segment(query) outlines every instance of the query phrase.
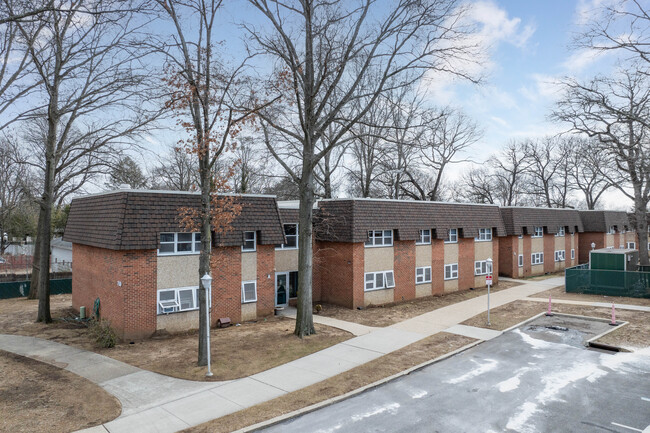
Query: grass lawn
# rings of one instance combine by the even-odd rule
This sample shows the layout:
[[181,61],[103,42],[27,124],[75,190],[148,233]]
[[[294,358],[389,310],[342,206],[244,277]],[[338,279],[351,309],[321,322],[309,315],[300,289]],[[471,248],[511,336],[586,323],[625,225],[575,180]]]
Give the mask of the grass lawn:
[[554,299],[570,300],[588,302],[598,302],[620,304],[626,304],[644,306],[650,306],[650,299],[612,296],[598,295],[593,295],[574,293],[566,293],[564,285],[534,295],[531,297],[540,298],[544,298],[548,299],[549,295]]
[[[598,342],[620,347],[630,350],[636,350],[650,346],[650,313],[646,312],[625,310],[616,310],[616,317],[618,321],[628,321],[628,324],[600,338]],[[547,305],[539,302],[521,300],[513,302],[491,310],[490,316],[491,326],[487,327],[487,313],[482,313],[462,323],[466,325],[499,330],[503,330],[515,325],[535,315],[546,311]],[[573,314],[600,318],[611,319],[611,309],[586,306],[562,304],[554,304],[552,311],[558,313]]]
[[[205,380],[205,367],[197,368],[198,331],[177,335],[161,335],[131,344],[121,343],[110,349],[97,348],[85,325],[65,322],[62,318],[72,316],[70,295],[53,295],[51,299],[51,309],[54,323],[47,325],[34,322],[37,310],[37,301],[21,298],[0,300],[0,333],[34,336],[55,341],[95,352],[144,369],[179,378],[194,380]],[[351,338],[351,334],[341,330],[321,325],[316,325],[317,334],[301,340],[293,335],[295,321],[280,317],[270,317],[254,323],[245,323],[240,326],[211,330],[212,368],[214,375],[210,380],[228,380],[248,376],[307,355]]]
[[[436,296],[430,296],[402,302],[386,304],[382,306],[371,306],[358,311],[330,304],[322,304],[323,308],[319,315],[357,323],[368,326],[385,327],[440,308],[466,300],[487,294],[487,288],[468,290]],[[507,289],[521,284],[521,283],[501,281],[496,286],[492,287],[491,292]]]
[[[443,332],[439,333],[348,371],[313,385],[252,407],[208,422],[184,431],[194,433],[203,432],[208,433],[229,432],[273,418],[349,392],[398,373],[409,368],[451,352],[475,341],[470,338]],[[315,431],[319,426],[314,426]]]
[[121,406],[118,400],[109,394],[100,387],[86,379],[55,366],[3,351],[0,351],[0,372],[4,372],[0,381],[0,432],[69,432],[94,426],[115,419],[121,412]]

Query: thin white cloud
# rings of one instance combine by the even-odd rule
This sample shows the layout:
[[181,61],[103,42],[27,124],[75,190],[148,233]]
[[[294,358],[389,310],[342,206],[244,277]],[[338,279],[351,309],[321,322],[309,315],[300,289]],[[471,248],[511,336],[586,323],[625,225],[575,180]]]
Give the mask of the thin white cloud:
[[560,79],[554,76],[541,74],[532,74],[530,77],[531,81],[531,85],[522,87],[517,91],[523,96],[530,101],[536,103],[543,101],[552,101],[558,98],[561,91]]
[[573,74],[578,73],[593,65],[604,57],[607,56],[610,52],[591,49],[582,49],[578,51],[576,51],[572,54],[562,63],[562,67],[570,73]]
[[479,25],[480,30],[476,36],[480,39],[481,46],[489,46],[495,43],[504,42],[509,43],[518,47],[524,47],[536,29],[535,25],[529,24],[523,26],[521,19],[517,17],[509,18],[507,11],[501,8],[492,1],[478,1],[472,5],[469,11],[468,18],[473,22]]
[[511,128],[510,127],[509,123],[505,120],[497,116],[491,116],[490,118],[493,122],[498,124],[503,127],[507,128]]

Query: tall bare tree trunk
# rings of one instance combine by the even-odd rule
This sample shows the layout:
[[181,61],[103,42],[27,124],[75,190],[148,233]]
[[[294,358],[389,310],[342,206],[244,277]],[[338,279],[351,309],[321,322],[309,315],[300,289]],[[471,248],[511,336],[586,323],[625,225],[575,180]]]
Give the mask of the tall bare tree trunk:
[[40,228],[41,222],[43,218],[43,214],[42,210],[39,205],[39,216],[37,229],[37,233],[36,235],[32,253],[33,256],[32,261],[32,269],[30,281],[30,290],[28,295],[28,299],[37,299],[38,295],[38,284],[40,272],[40,238],[37,234],[40,232]]
[[300,204],[299,209],[299,254],[298,297],[296,321],[294,334],[300,337],[315,334],[315,329],[313,323],[312,287],[313,281],[313,253],[312,246],[313,230],[312,223],[313,205],[315,201],[313,186],[314,182],[310,159],[305,159],[303,163],[302,177],[299,187]]
[[199,260],[199,321],[200,321],[199,332],[198,366],[206,366],[208,363],[208,352],[209,348],[206,343],[206,339],[207,335],[210,331],[210,327],[205,325],[207,320],[208,310],[204,307],[206,304],[207,290],[202,286],[200,278],[206,274],[211,274],[210,266],[211,256],[211,181],[209,166],[209,152],[204,152],[199,155],[200,163],[201,193],[201,250]]

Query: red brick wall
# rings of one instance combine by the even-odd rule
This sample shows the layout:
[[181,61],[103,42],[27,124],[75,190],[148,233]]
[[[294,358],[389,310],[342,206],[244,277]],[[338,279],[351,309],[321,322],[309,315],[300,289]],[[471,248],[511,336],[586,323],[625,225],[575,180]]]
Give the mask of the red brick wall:
[[550,273],[555,271],[555,235],[551,234],[544,234],[543,237],[544,266],[544,273]]
[[257,245],[257,303],[256,308],[258,317],[262,317],[274,314],[275,302],[275,245]]
[[574,233],[574,244],[573,248],[575,251],[575,260],[574,262],[576,265],[579,264],[580,243],[580,239],[582,235],[578,233]]
[[[614,248],[619,248],[621,244],[621,234],[617,231],[614,235]],[[625,242],[624,243],[624,247],[626,247]]]
[[[76,264],[72,280],[72,306],[78,311],[80,306],[86,306],[87,315],[91,315],[95,299],[100,298],[100,314],[103,320],[108,320],[121,338],[126,340],[144,338],[154,333],[156,329],[156,310],[157,258],[155,250],[118,251],[73,244],[73,260]],[[118,286],[118,280],[123,286]]]
[[394,267],[395,281],[394,300],[397,302],[407,300],[415,299],[415,241],[394,241]]
[[[494,275],[493,279],[499,274],[509,277],[517,278],[518,274],[517,260],[518,248],[518,238],[515,236],[505,236],[507,237],[494,238],[493,244],[498,250],[498,260],[493,257],[493,263],[495,263]],[[498,263],[498,273],[496,266]]]
[[353,266],[352,272],[353,278],[352,290],[353,292],[353,304],[352,308],[356,308],[365,305],[364,301],[365,293],[365,277],[364,273],[365,267],[365,247],[363,243],[355,243],[352,248],[353,256],[352,262]]
[[474,238],[460,238],[458,243],[459,249],[459,261],[458,265],[459,275],[458,290],[466,290],[475,286],[474,281]]
[[[213,327],[219,318],[224,317],[229,317],[233,323],[241,322],[241,247],[237,246],[231,247],[221,247],[212,249],[212,307],[211,322]],[[259,306],[260,288],[258,280],[258,304]],[[260,271],[258,268],[258,279],[260,275]],[[262,295],[266,297],[266,290]],[[258,252],[258,264],[260,259]],[[263,246],[258,245],[258,249]]]
[[579,235],[579,264],[589,263],[589,253],[591,250],[591,244],[592,242],[596,244],[595,248],[597,249],[604,248],[605,244],[605,238],[606,234],[598,232],[586,232]]
[[[352,308],[356,307],[355,303],[354,282],[355,274],[354,269],[359,258],[355,254],[355,249],[356,245],[352,243],[320,242],[319,248],[320,282],[320,301],[343,306],[348,308]],[[361,252],[361,279],[363,279],[363,244],[360,244],[362,249]],[[359,305],[363,305],[363,293],[362,291],[361,302]]]
[[500,238],[493,237],[492,245],[493,251],[492,257],[493,263],[493,284],[497,284],[498,282],[500,270],[500,261],[501,259],[499,243],[500,245]]
[[567,233],[565,236],[565,256],[564,267],[566,268],[571,267],[571,238],[570,234]]
[[444,240],[432,240],[432,294],[435,295],[444,293]]

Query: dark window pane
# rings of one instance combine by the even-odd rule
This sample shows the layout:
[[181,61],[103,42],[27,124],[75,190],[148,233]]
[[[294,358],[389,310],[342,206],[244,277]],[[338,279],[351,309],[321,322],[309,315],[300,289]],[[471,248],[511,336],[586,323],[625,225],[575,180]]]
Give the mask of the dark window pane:
[[174,242],[174,234],[172,233],[161,233],[160,237],[160,241],[163,242]]
[[174,251],[174,245],[173,243],[170,243],[166,244],[161,244],[159,250],[160,253],[173,253]]

